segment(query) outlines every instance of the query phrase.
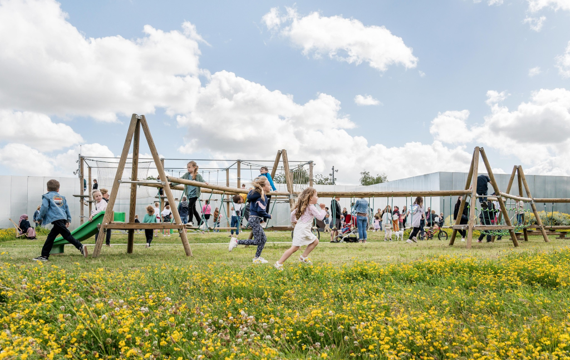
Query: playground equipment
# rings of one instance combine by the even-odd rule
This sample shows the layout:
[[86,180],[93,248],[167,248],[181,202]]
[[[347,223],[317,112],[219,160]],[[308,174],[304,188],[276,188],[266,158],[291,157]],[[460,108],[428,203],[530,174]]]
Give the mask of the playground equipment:
[[[163,161],[159,156],[147,123],[145,116],[133,114],[129,127],[121,156],[118,161],[107,208],[99,230],[99,236],[93,253],[94,257],[99,257],[104,239],[104,232],[108,229],[122,229],[128,231],[128,240],[127,253],[133,253],[134,229],[169,229],[178,230],[186,255],[192,255],[186,231],[187,227],[182,222],[176,206],[172,206],[173,223],[142,224],[134,222],[135,210],[137,198],[137,186],[163,188],[165,198],[172,204],[176,202],[171,189],[183,189],[183,185],[192,185],[201,188],[203,192],[225,196],[229,197],[236,194],[247,194],[249,190],[241,187],[241,172],[243,163],[253,166],[256,161],[245,161],[239,160],[235,162],[237,173],[237,187],[229,187],[229,168],[225,168],[226,174],[226,186],[209,184],[167,175]],[[453,231],[449,245],[453,245],[458,230],[468,230],[466,247],[470,249],[474,230],[491,231],[508,231],[514,246],[518,246],[517,236],[505,205],[505,199],[529,202],[537,222],[536,228],[540,230],[546,242],[548,238],[535,206],[535,202],[570,202],[570,199],[563,198],[553,199],[533,199],[521,166],[515,167],[506,192],[501,192],[497,184],[487,157],[483,148],[476,146],[464,190],[368,191],[320,191],[319,196],[323,198],[331,197],[356,198],[387,198],[401,197],[405,198],[419,196],[427,198],[445,196],[461,196],[460,215],[466,206],[469,197],[473,206],[469,207],[469,223],[461,226],[459,217],[452,227]],[[274,198],[287,201],[292,209],[296,197],[304,187],[313,185],[313,162],[299,162],[296,169],[291,170],[287,150],[279,150],[270,173],[275,178],[281,161],[286,191],[270,192]],[[154,165],[161,181],[138,179],[140,130],[141,126],[146,137]],[[500,208],[499,222],[491,225],[476,225],[477,198],[483,196],[498,201]],[[125,223],[111,220],[119,188],[122,183],[130,184],[130,203],[129,220]],[[480,155],[481,156],[495,192],[496,196],[477,195],[476,188]],[[123,180],[122,175],[127,163],[131,142],[133,146],[132,158],[130,162],[132,173],[130,181]],[[518,175],[520,196],[509,195],[516,172]],[[81,190],[84,186],[82,162],[80,166]],[[309,168],[307,177],[303,171],[297,171],[307,164]],[[521,184],[524,184],[527,197],[523,197]],[[526,240],[527,230],[530,226],[523,228]],[[182,184],[171,187],[171,183]],[[289,226],[283,230],[292,230]]]
[[[95,235],[99,230],[98,228],[102,222],[106,211],[101,211],[94,216],[91,221],[86,222],[71,232],[71,235],[77,240],[81,242]],[[54,240],[53,248],[49,254],[58,254],[64,252],[64,246],[69,243],[60,236]],[[113,222],[125,222],[125,212],[115,212]]]

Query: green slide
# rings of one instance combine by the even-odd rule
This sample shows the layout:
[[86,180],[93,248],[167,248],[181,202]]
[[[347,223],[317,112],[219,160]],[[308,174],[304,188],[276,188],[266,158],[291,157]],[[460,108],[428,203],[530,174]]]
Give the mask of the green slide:
[[[98,231],[98,226],[102,223],[105,212],[103,211],[94,216],[91,221],[86,222],[71,232],[72,236],[80,242],[89,238],[95,235]],[[64,245],[70,244],[60,236],[55,239],[53,247],[50,254],[56,254],[64,252]],[[114,212],[114,222],[125,222],[125,212]]]

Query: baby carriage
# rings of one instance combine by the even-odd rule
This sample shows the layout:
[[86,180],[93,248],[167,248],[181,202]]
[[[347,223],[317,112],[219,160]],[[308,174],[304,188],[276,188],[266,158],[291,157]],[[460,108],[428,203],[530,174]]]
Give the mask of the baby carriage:
[[352,221],[350,222],[345,224],[345,225],[339,232],[335,239],[330,242],[337,243],[344,242],[349,243],[354,242],[358,242],[358,230],[356,224],[355,225]]

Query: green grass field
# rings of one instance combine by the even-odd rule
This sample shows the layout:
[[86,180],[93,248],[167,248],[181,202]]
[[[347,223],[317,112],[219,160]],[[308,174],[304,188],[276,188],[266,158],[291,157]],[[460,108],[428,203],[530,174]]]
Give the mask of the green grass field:
[[[31,261],[40,251],[44,239],[0,242],[0,359],[81,358],[213,359],[240,358],[256,359],[357,358],[401,359],[508,359],[566,358],[570,356],[570,251],[565,240],[553,239],[548,244],[535,236],[515,249],[507,238],[492,244],[474,242],[470,251],[458,240],[453,248],[438,240],[422,241],[416,245],[383,241],[383,233],[369,233],[368,244],[331,244],[322,234],[321,243],[311,256],[314,266],[301,266],[294,255],[280,273],[270,265],[290,246],[290,233],[267,232],[268,242],[263,254],[270,264],[254,266],[251,262],[256,247],[239,247],[228,254],[228,233],[189,234],[194,257],[186,257],[178,236],[157,237],[150,249],[144,247],[144,234],[136,234],[134,254],[126,254],[126,235],[113,234],[112,247],[104,247],[100,258],[84,258],[74,249],[67,246],[65,254],[52,256],[47,264],[39,264]],[[92,240],[86,242],[90,251],[94,249]]]

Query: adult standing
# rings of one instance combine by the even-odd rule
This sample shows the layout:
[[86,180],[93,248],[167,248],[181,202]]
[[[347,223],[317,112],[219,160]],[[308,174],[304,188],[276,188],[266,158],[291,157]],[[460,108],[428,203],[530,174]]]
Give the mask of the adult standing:
[[[459,215],[460,219],[460,225],[464,225],[468,224],[468,204],[466,203],[464,207],[463,212],[462,214],[459,214],[459,210],[461,202],[462,197],[460,196],[459,196],[454,209],[454,220],[456,220]],[[458,230],[462,237],[461,241],[465,241],[466,234],[466,230]]]
[[404,206],[401,213],[400,218],[400,226],[401,230],[405,230],[407,219],[409,212],[407,208],[407,206]]
[[334,241],[338,235],[338,232],[341,227],[341,208],[339,203],[340,199],[340,197],[336,196],[331,202],[331,212],[332,212],[330,228],[331,226],[331,241]]
[[357,224],[359,239],[361,243],[366,243],[367,238],[368,220],[368,211],[369,205],[367,200],[363,198],[359,198],[356,202],[354,206],[354,211],[356,214]]
[[487,197],[486,197],[488,190],[488,183],[492,180],[490,180],[489,176],[485,175],[486,174],[482,174],[477,177],[476,191],[477,195],[481,195],[483,196],[478,198],[481,204],[487,201]]

